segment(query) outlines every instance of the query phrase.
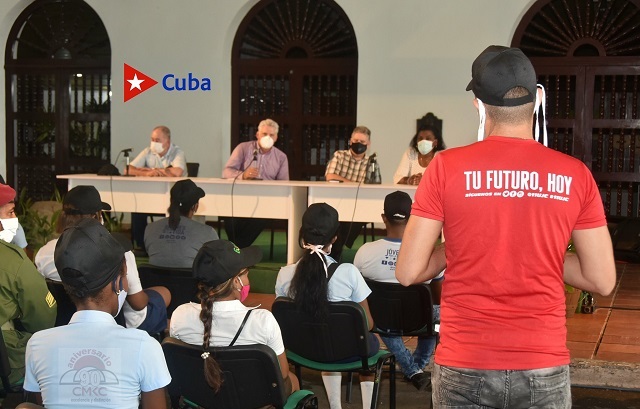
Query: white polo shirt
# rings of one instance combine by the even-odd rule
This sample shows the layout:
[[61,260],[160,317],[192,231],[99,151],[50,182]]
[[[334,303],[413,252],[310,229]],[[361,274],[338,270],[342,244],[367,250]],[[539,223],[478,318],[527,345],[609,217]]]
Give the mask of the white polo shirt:
[[[358,250],[354,258],[354,265],[357,267],[364,277],[375,281],[391,283],[398,283],[395,273],[395,269],[398,255],[401,243],[400,239],[383,238],[375,241],[363,244]],[[437,281],[443,278],[444,271],[433,279]],[[430,283],[431,279],[424,283]]]
[[[251,313],[234,345],[244,345],[261,344],[269,346],[277,355],[283,354],[285,350],[279,325],[270,311],[256,308]],[[248,310],[252,309],[245,306],[238,300],[231,301],[218,301],[213,303],[212,312],[213,316],[210,341],[210,345],[224,347],[229,345],[235,336]],[[188,303],[179,306],[173,313],[170,324],[170,336],[174,337],[192,345],[203,345],[204,325],[200,319],[201,305],[196,303]]]
[[101,311],[83,310],[75,313],[68,325],[40,331],[34,334],[28,342],[26,352],[26,369],[24,389],[31,392],[41,392],[44,405],[49,409],[60,409],[72,407],[86,407],[108,409],[137,409],[139,405],[139,396],[141,392],[148,392],[165,387],[171,380],[160,344],[143,331],[119,326],[110,314]]
[[[328,283],[328,299],[330,302],[351,301],[359,303],[366,299],[371,292],[359,271],[353,264],[347,263],[342,263],[335,271]],[[289,296],[289,288],[297,267],[298,262],[281,268],[278,274],[275,287],[276,296]],[[336,262],[332,257],[326,256],[328,262],[328,266]]]

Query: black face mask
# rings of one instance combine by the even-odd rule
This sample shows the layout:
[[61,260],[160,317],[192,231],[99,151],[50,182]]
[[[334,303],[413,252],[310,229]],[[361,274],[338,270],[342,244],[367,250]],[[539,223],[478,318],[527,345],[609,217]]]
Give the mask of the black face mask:
[[367,145],[365,145],[361,143],[355,142],[357,143],[351,143],[350,148],[354,153],[358,155],[364,153],[367,149]]

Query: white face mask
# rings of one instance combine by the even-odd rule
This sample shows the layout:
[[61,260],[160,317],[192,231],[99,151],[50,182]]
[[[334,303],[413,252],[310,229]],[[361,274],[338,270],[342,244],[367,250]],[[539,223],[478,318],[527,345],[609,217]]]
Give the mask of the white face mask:
[[486,113],[485,109],[484,104],[480,99],[477,99],[478,105],[478,110],[480,122],[478,129],[478,141],[482,141],[484,138],[484,130],[486,118]]
[[546,125],[546,93],[544,88],[541,84],[537,84],[537,88],[540,88],[542,93],[542,101],[539,100],[538,94],[536,91],[535,106],[534,104],[535,124],[535,140],[539,142],[540,126],[540,121],[539,114],[540,108],[542,108],[543,135],[543,142],[544,146],[548,146],[548,137]]
[[120,290],[116,292],[118,299],[118,310],[114,317],[118,315],[120,312],[122,308],[127,296],[127,292],[124,288],[122,282],[123,279],[124,281],[124,278],[120,278],[119,284],[120,286]]
[[425,155],[431,152],[433,148],[433,141],[425,140],[420,140],[417,144],[418,152],[419,150],[420,154]]
[[0,219],[0,223],[2,224],[3,229],[0,233],[0,239],[8,243],[12,241],[16,234],[19,225],[18,218],[10,218],[6,219]]
[[154,142],[152,141],[150,145],[150,149],[152,153],[158,154],[162,153],[163,149],[164,150],[163,146],[161,142]]
[[272,137],[267,135],[260,138],[259,143],[260,147],[266,150],[270,149],[274,144],[274,141]]

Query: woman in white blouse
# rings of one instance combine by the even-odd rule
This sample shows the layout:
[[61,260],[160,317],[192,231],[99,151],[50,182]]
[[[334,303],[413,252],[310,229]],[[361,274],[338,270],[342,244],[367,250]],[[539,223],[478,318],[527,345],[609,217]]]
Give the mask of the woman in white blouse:
[[410,147],[405,151],[394,175],[394,183],[399,184],[419,185],[423,173],[437,152],[446,148],[439,128],[429,125],[422,125],[410,143]]

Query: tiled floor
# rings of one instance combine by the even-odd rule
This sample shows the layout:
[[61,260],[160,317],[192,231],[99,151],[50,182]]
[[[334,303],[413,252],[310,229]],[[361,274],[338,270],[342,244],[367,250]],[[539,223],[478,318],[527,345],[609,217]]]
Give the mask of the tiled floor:
[[[593,314],[577,314],[567,319],[567,345],[571,352],[572,358],[578,358],[633,363],[640,363],[640,265],[617,263],[618,283],[612,294],[606,297],[595,295],[596,307]],[[262,304],[262,308],[270,309],[274,298],[274,294],[250,294],[247,305],[253,305]],[[410,349],[415,348],[415,340],[407,337],[406,342]]]
[[604,297],[594,295],[596,302],[596,307],[593,314],[577,314],[567,320],[567,343],[573,358],[580,358],[633,363],[640,363],[640,265],[619,263],[617,267],[618,275],[618,284],[610,296]]

